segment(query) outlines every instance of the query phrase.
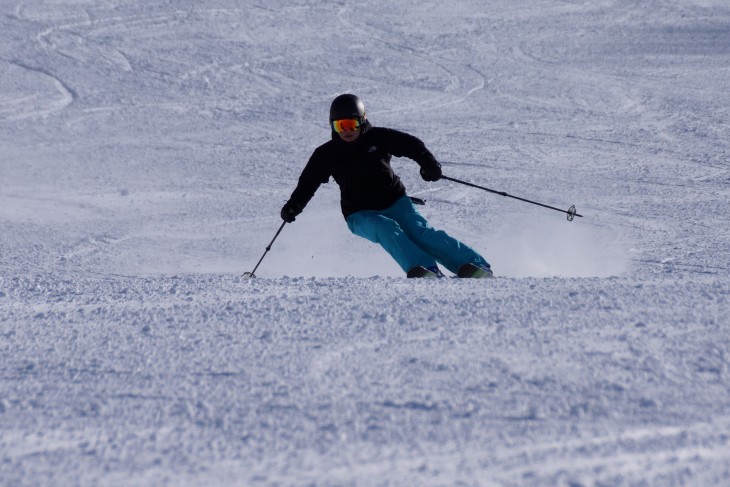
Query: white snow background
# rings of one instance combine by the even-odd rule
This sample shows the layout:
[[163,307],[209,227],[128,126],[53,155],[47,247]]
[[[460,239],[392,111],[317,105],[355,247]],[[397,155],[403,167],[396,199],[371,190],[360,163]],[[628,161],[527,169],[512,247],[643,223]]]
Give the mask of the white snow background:
[[[453,486],[730,486],[730,278],[730,6],[726,0],[581,0],[327,1],[1,0],[0,5],[0,486]],[[350,234],[341,215],[336,184],[325,184],[294,224],[286,225],[252,280],[241,276],[253,268],[281,223],[279,212],[312,150],[330,137],[327,119],[330,100],[344,91],[362,96],[373,124],[405,130],[423,139],[451,176],[562,208],[575,204],[583,217],[569,223],[563,214],[446,181],[423,183],[413,160],[392,161],[411,194],[428,200],[422,212],[431,222],[484,253],[499,277],[492,280],[408,280],[381,249]]]

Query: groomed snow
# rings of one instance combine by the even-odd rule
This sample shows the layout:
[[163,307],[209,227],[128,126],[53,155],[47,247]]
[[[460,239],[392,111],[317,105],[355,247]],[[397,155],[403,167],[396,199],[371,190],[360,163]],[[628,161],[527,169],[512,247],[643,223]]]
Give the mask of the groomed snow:
[[[140,1],[72,0],[26,2],[6,0],[0,4],[0,486],[386,485],[589,486],[730,486],[730,277],[730,123],[730,8],[725,1],[555,1],[359,2]],[[425,183],[410,159],[392,161],[411,193],[428,201],[421,211],[435,225],[480,250],[499,276],[491,280],[409,280],[381,249],[350,234],[340,214],[336,184],[325,184],[295,223],[286,225],[252,279],[242,277],[255,266],[282,221],[278,215],[311,151],[329,137],[326,117],[331,98],[345,91],[362,96],[373,124],[403,129],[423,139],[451,176],[566,209],[573,203],[584,217],[568,223],[562,214],[446,181]]]

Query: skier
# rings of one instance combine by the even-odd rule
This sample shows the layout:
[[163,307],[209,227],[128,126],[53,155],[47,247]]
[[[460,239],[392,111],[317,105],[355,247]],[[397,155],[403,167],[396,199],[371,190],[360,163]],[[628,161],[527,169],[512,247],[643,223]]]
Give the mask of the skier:
[[306,165],[290,198],[281,209],[281,218],[290,224],[301,213],[320,185],[333,177],[339,186],[341,194],[341,209],[351,232],[381,245],[395,260],[409,277],[443,277],[437,262],[459,277],[489,277],[493,275],[489,263],[474,250],[450,236],[446,232],[434,229],[415,208],[403,184],[390,165],[391,156],[408,157],[419,164],[421,177],[426,181],[437,181],[442,177],[441,165],[417,137],[392,129],[372,126],[367,118],[363,102],[354,94],[343,94],[333,100],[330,109],[331,140],[316,149]]

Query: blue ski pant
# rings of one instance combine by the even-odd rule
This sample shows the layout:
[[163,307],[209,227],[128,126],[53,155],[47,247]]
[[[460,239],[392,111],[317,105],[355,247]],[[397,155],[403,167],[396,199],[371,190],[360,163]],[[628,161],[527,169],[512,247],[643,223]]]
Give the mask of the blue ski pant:
[[365,210],[349,215],[346,220],[351,232],[380,245],[390,254],[406,273],[415,266],[431,267],[439,263],[455,275],[463,264],[470,263],[485,265],[487,261],[473,249],[450,236],[446,232],[434,229],[416,209],[408,196],[403,196],[390,207],[384,210]]

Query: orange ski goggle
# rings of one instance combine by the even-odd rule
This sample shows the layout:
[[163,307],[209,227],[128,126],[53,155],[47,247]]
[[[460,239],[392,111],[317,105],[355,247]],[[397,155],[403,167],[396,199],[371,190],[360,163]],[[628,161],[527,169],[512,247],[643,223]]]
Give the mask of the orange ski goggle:
[[346,130],[349,131],[354,131],[359,128],[361,124],[359,119],[343,119],[337,120],[332,121],[332,126],[335,132],[340,133]]

